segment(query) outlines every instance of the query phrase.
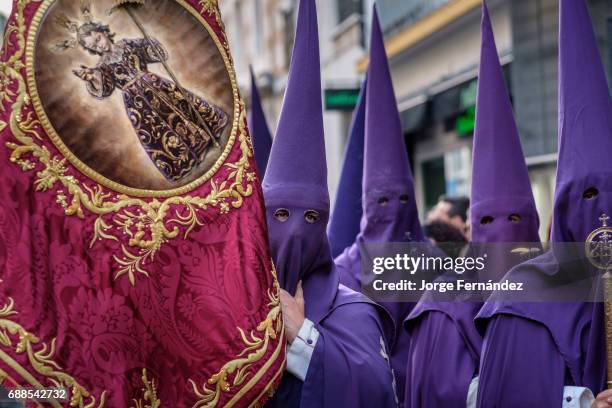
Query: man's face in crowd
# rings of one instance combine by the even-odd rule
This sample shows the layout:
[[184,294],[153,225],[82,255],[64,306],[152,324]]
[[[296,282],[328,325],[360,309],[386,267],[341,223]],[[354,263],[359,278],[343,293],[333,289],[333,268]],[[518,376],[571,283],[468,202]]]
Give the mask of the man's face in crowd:
[[428,224],[434,221],[441,221],[449,223],[459,229],[462,233],[466,234],[466,224],[463,220],[459,215],[455,215],[451,217],[450,214],[452,207],[451,203],[444,201],[440,201],[431,209],[427,215],[427,219],[426,221]]

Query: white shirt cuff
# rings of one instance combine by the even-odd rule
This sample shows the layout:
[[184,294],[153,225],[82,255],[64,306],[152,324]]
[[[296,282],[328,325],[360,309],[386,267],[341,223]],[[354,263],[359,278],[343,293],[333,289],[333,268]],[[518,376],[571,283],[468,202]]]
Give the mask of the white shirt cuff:
[[479,378],[478,376],[473,378],[469,386],[466,405],[467,408],[476,408],[477,398],[477,394],[479,382]]
[[583,387],[569,386],[565,386],[563,390],[563,395],[562,408],[590,408],[595,399],[593,394],[591,390],[587,388]]
[[320,334],[318,330],[314,327],[314,323],[306,318],[300,329],[297,336],[288,349],[287,360],[287,371],[303,381],[305,380],[309,365],[318,339]]
[[[590,408],[595,399],[591,390],[585,387],[565,386],[563,390],[563,395],[562,408]],[[475,377],[471,382],[469,387],[466,405],[467,408],[475,408],[476,405],[479,377]]]

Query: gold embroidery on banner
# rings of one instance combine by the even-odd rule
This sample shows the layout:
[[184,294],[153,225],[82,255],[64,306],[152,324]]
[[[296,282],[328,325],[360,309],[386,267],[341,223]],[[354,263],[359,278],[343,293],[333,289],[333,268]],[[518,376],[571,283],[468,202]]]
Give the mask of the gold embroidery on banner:
[[143,369],[142,377],[141,378],[144,386],[143,393],[143,399],[139,399],[138,401],[134,400],[134,408],[158,408],[161,406],[161,402],[158,398],[154,379],[150,380],[148,378],[146,369]]
[[[232,391],[232,387],[242,387],[224,407],[232,407],[258,382],[261,377],[272,365],[277,359],[282,349],[285,345],[284,336],[284,328],[282,318],[280,302],[280,288],[274,266],[271,272],[274,279],[274,291],[270,290],[268,292],[270,310],[266,318],[256,328],[257,333],[251,331],[247,337],[242,329],[238,328],[245,346],[238,358],[227,363],[200,388],[193,380],[189,380],[199,400],[193,407],[198,408],[209,408],[216,407],[222,394]],[[270,341],[278,338],[278,345],[273,354],[259,371],[248,383],[242,386],[248,377],[248,370],[253,364],[262,359],[268,350]],[[281,366],[281,372],[284,368],[284,362]],[[208,386],[215,386],[210,390]]]
[[215,18],[217,23],[222,30],[225,31],[225,27],[223,21],[222,21],[218,3],[218,0],[198,0],[198,2],[201,7],[201,11],[209,15],[213,15]]
[[[276,361],[285,347],[284,332],[280,303],[280,288],[274,267],[272,267],[273,289],[268,291],[270,310],[265,319],[255,328],[259,335],[252,332],[247,336],[241,328],[237,328],[246,347],[234,360],[228,362],[199,389],[193,380],[188,380],[199,400],[193,408],[212,408],[217,406],[222,393],[232,391],[232,387],[240,387],[224,407],[234,407],[259,381]],[[104,408],[106,401],[106,390],[100,397],[100,402],[93,396],[71,376],[61,371],[61,367],[52,359],[55,353],[55,339],[51,340],[50,346],[41,342],[39,338],[28,332],[10,317],[19,314],[14,309],[14,302],[10,297],[8,303],[0,309],[0,347],[9,348],[15,353],[20,354],[26,353],[30,364],[38,374],[48,378],[54,387],[65,388],[70,392],[70,407],[89,408]],[[134,400],[134,408],[161,408],[161,401],[158,397],[155,380],[149,380],[146,369],[143,369],[142,380],[144,386],[142,399]],[[45,388],[29,371],[22,367],[9,355],[0,348],[0,360],[10,367],[24,379],[29,385],[39,389]],[[273,377],[263,390],[249,406],[258,407],[262,398],[273,394],[275,383],[285,370],[286,354]],[[277,346],[266,362],[247,382],[249,368],[264,357],[272,340],[277,340]],[[9,375],[1,371],[1,385]],[[63,407],[56,401],[51,401],[51,405],[57,408]],[[215,386],[214,390],[208,389],[206,384]],[[14,336],[18,337],[18,341],[14,345]]]
[[[115,279],[126,274],[131,284],[135,284],[136,275],[148,276],[146,266],[165,243],[179,236],[186,238],[196,226],[202,226],[201,212],[213,207],[223,214],[241,207],[244,199],[252,194],[252,183],[255,179],[255,172],[250,168],[249,159],[253,153],[247,136],[245,107],[239,96],[234,72],[226,52],[216,35],[211,34],[221,52],[229,73],[236,103],[234,124],[227,147],[215,165],[201,178],[188,185],[175,190],[161,191],[150,191],[131,189],[105,179],[102,184],[138,196],[159,196],[148,201],[141,198],[115,194],[98,184],[91,187],[80,182],[68,172],[66,157],[82,172],[97,181],[102,175],[93,175],[91,170],[72,155],[52,129],[45,114],[36,90],[33,61],[34,48],[37,30],[45,11],[56,0],[20,0],[16,5],[16,24],[10,23],[6,30],[5,48],[15,39],[17,43],[16,51],[0,67],[0,101],[13,102],[9,126],[17,142],[5,143],[12,151],[10,160],[24,171],[39,169],[36,174],[35,187],[39,192],[54,191],[57,203],[63,208],[66,215],[84,218],[86,213],[95,215],[94,232],[90,248],[99,240],[111,240],[121,243],[121,253],[113,255],[118,267]],[[198,186],[211,177],[222,165],[231,170],[225,180],[211,179],[211,192],[206,196],[169,196],[185,193]],[[25,38],[26,26],[23,15],[24,8],[30,3],[44,1],[32,21],[27,50]],[[48,130],[49,136],[65,157],[54,156],[40,141],[45,135],[39,132],[41,126]],[[236,133],[239,133],[240,159],[235,163],[224,163],[232,148]],[[205,20],[183,0],[175,0],[193,14],[207,29],[211,30]],[[28,84],[33,96],[28,95],[24,78],[19,72],[26,67]],[[35,118],[32,111],[25,113],[25,109],[33,105],[41,121]],[[17,86],[17,92],[11,91],[10,86],[14,82]],[[20,61],[26,51],[26,65]],[[0,122],[0,129],[8,125]]]
[[[61,367],[52,359],[55,353],[55,339],[52,340],[50,345],[43,343],[35,336],[27,331],[20,325],[10,318],[18,313],[14,309],[14,300],[9,298],[8,303],[0,309],[0,345],[5,348],[9,348],[16,354],[25,354],[32,368],[39,374],[49,379],[54,387],[67,389],[70,394],[69,406],[84,408],[104,407],[106,399],[106,391],[101,394],[99,403],[93,396],[71,376],[61,371]],[[0,359],[19,374],[32,386],[39,389],[44,388],[26,369],[22,367],[4,351],[0,350]],[[51,405],[61,407],[55,400]],[[17,337],[16,341],[12,337]]]
[[280,376],[281,377],[285,370],[286,360],[286,355],[284,361],[279,367],[276,373],[265,388],[262,391],[255,400],[248,408],[262,408],[263,404],[262,400],[265,395],[268,399],[272,397],[276,391],[275,385]]

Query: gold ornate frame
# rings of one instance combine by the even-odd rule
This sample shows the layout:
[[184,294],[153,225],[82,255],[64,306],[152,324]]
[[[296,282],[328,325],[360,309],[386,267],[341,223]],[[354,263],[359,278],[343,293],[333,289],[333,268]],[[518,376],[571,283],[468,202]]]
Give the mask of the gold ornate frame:
[[52,125],[45,111],[39,95],[35,74],[35,68],[37,37],[44,17],[48,10],[57,0],[44,0],[31,21],[27,41],[25,59],[28,86],[32,104],[42,126],[55,146],[69,161],[74,167],[91,179],[104,186],[117,192],[136,197],[170,197],[187,193],[200,186],[211,178],[221,167],[231,151],[238,131],[240,115],[240,98],[235,73],[226,49],[208,22],[195,10],[183,0],[173,0],[190,13],[206,30],[213,40],[224,62],[232,89],[233,103],[233,121],[229,139],[220,156],[207,172],[195,180],[181,187],[165,190],[151,190],[128,187],[107,178],[96,171],[83,162],[70,151]]
[[[12,45],[13,34],[17,43],[16,51],[4,63],[0,63],[0,98],[11,103],[12,108],[9,123],[0,122],[0,131],[8,125],[16,140],[5,144],[12,150],[10,159],[24,171],[37,170],[35,182],[36,191],[55,191],[56,201],[68,216],[76,216],[83,219],[87,216],[95,216],[94,233],[90,247],[103,240],[117,241],[121,247],[121,253],[113,255],[118,267],[116,278],[126,275],[133,286],[136,275],[149,276],[144,264],[153,260],[156,254],[165,243],[180,236],[186,239],[194,228],[202,225],[201,212],[213,208],[221,215],[241,207],[244,199],[252,194],[256,174],[251,167],[249,161],[253,154],[246,128],[246,115],[244,105],[240,98],[227,43],[220,40],[215,33],[211,34],[222,53],[233,89],[235,107],[233,129],[224,152],[212,168],[201,178],[181,188],[162,192],[132,189],[117,184],[99,175],[82,163],[69,151],[52,128],[47,118],[37,93],[33,70],[34,58],[34,41],[44,13],[56,0],[20,0],[17,4],[16,23],[7,27],[4,46]],[[45,138],[40,128],[52,130],[49,135],[55,145],[82,172],[100,183],[90,186],[69,173],[65,157],[55,155],[41,142]],[[28,3],[42,3],[34,17],[27,41],[23,11]],[[199,0],[201,11],[220,21],[217,3],[212,0]],[[212,28],[200,14],[184,0],[174,0],[196,17],[210,33]],[[211,190],[206,196],[182,195],[203,184],[206,180],[210,181]],[[240,158],[232,163],[224,163],[234,146],[236,137],[239,143]],[[214,178],[220,169],[230,170],[225,178]],[[20,71],[25,68],[31,95],[26,86],[26,81]],[[14,81],[19,86],[16,93],[9,88]],[[38,118],[34,114],[28,107],[34,108]],[[25,53],[26,64],[21,63]],[[121,195],[115,189],[125,191]]]

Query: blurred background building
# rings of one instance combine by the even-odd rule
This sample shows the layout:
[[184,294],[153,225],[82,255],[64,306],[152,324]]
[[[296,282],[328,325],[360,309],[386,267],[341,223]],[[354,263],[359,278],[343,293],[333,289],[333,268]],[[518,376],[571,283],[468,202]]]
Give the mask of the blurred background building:
[[4,29],[7,19],[7,17],[10,13],[10,6],[6,5],[2,5],[4,6],[0,6],[0,44],[2,41],[3,37]]
[[[385,34],[397,99],[417,187],[418,203],[423,214],[436,203],[440,195],[468,195],[470,190],[471,152],[480,46],[480,0],[377,0],[381,22]],[[557,145],[557,66],[558,0],[488,0],[499,52],[505,68],[542,224],[542,232],[547,227],[553,196]],[[319,16],[325,122],[330,188],[333,197],[338,181],[351,115],[367,65],[367,45],[373,0],[317,0]],[[287,75],[298,0],[220,0],[221,6],[237,68],[239,83],[247,96],[249,87],[248,66],[253,65],[261,88],[270,126],[274,129],[278,118]],[[612,0],[588,0],[607,70],[612,80]]]
[[[377,0],[381,21],[385,35],[398,104],[417,188],[417,198],[422,214],[434,205],[440,195],[456,196],[470,194],[471,151],[480,45],[480,0]],[[558,0],[488,0],[499,52],[505,67],[536,199],[544,232],[550,215],[554,186],[557,128],[557,56]],[[367,64],[367,52],[371,11],[375,0],[317,0],[319,20],[326,138],[330,188],[333,199],[337,185],[352,113]],[[273,131],[276,126],[286,82],[296,21],[297,0],[219,0],[237,70],[238,81],[246,98],[249,88],[248,66],[253,65],[261,90],[268,119]],[[588,0],[606,68],[612,80],[612,0]],[[0,27],[4,26],[11,4],[9,0],[0,0]]]

